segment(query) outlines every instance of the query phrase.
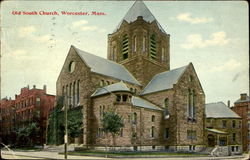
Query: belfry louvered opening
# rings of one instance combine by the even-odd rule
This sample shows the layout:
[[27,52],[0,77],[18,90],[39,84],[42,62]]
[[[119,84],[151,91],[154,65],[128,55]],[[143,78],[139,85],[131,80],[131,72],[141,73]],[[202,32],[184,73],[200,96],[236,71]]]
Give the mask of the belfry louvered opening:
[[156,59],[156,36],[153,34],[150,38],[150,58],[155,59]]
[[128,36],[127,34],[123,36],[122,43],[122,59],[124,60],[128,58],[129,47],[129,43]]

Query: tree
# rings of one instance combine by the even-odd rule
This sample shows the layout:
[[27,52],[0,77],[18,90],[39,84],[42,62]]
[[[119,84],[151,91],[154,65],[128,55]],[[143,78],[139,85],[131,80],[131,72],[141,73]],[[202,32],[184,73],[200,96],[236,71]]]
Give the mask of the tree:
[[117,133],[118,135],[122,127],[124,127],[124,124],[121,116],[112,110],[110,111],[104,112],[103,115],[102,119],[101,119],[103,130],[106,134],[106,136],[109,132],[112,136],[113,142],[113,148],[115,145],[115,140]]
[[31,123],[25,127],[21,128],[17,130],[17,146],[22,146],[20,147],[27,146],[33,146],[37,140],[38,138],[39,140],[39,133],[40,129],[37,125],[37,123],[33,122]]

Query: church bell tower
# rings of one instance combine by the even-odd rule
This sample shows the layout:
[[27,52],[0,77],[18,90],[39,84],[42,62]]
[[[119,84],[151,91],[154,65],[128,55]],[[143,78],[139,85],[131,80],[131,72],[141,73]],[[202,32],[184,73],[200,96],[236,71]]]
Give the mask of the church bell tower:
[[108,35],[108,59],[124,65],[133,75],[144,87],[152,79],[155,74],[166,71],[170,69],[170,47],[169,45],[170,35],[166,33],[158,22],[146,6],[142,1],[136,1],[116,28],[113,33]]

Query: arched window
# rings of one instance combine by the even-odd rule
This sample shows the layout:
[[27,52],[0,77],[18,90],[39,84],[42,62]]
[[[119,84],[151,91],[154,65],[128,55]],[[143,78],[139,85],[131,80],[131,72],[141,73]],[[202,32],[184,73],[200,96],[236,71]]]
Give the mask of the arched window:
[[189,88],[188,93],[189,91],[188,96],[188,117],[193,119],[194,118],[196,114],[195,105],[195,95],[194,90],[190,90]]
[[116,46],[113,46],[112,51],[112,60],[115,60],[116,56],[115,58],[116,52]]
[[152,115],[151,120],[151,122],[155,122],[155,115]]
[[150,40],[150,58],[152,59],[156,59],[156,37],[153,33],[153,35],[151,35]]
[[137,113],[134,112],[132,116],[132,124],[137,124]]
[[80,98],[80,80],[78,80],[77,83],[77,105],[78,105]]
[[151,138],[154,138],[155,134],[155,127],[153,125],[151,128]]
[[100,85],[102,88],[105,84],[104,80],[101,80],[100,83]]
[[135,36],[134,35],[133,42],[133,52],[136,52],[136,48],[137,46],[136,45],[137,41],[137,37]]
[[71,61],[69,65],[68,71],[71,73],[74,72],[75,68],[75,62],[73,61]]
[[73,106],[77,105],[76,104],[76,82],[74,82],[73,85]]
[[128,36],[129,35],[125,34],[122,39],[122,59],[124,60],[128,58],[129,47],[129,43]]
[[164,118],[169,118],[169,100],[167,97],[164,101]]
[[146,50],[146,36],[143,36],[143,38],[142,51],[145,52]]
[[161,60],[161,61],[165,61],[165,47],[162,47]]

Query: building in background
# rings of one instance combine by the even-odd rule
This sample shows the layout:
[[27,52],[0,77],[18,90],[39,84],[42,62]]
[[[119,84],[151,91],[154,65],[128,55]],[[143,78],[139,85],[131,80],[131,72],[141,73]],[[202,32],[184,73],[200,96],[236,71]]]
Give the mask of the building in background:
[[5,135],[10,135],[11,132],[14,128],[14,124],[15,118],[14,120],[15,114],[15,101],[10,98],[8,100],[7,96],[6,98],[3,98],[0,102],[0,136],[2,139],[2,141],[4,136],[5,138]]
[[248,93],[242,93],[241,95],[240,93],[240,98],[236,101],[235,101],[234,105],[231,109],[235,112],[240,116],[242,117],[242,133],[243,147],[243,151],[248,151],[250,148],[250,97],[246,94]]
[[19,95],[15,95],[15,100],[7,100],[6,98],[1,100],[1,121],[0,123],[1,127],[1,131],[3,138],[3,142],[8,143],[8,139],[9,140],[12,138],[11,133],[18,130],[18,129],[26,127],[28,125],[33,122],[37,122],[41,132],[40,133],[40,138],[36,141],[40,144],[46,143],[45,142],[47,121],[49,113],[53,108],[54,106],[55,97],[54,95],[50,95],[46,93],[46,86],[44,85],[43,89],[39,89],[34,85],[30,90],[29,86],[25,87],[21,89],[21,93]]
[[[240,154],[242,153],[242,139],[241,126],[242,128],[241,121],[242,121],[241,117],[234,112],[226,105],[222,102],[218,102],[216,103],[212,103],[206,104],[206,132],[205,136],[206,142],[208,147],[214,148],[218,148],[217,154],[221,155],[225,155]],[[213,151],[216,152],[216,150]]]

